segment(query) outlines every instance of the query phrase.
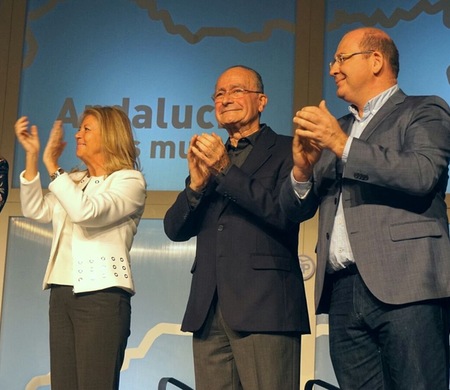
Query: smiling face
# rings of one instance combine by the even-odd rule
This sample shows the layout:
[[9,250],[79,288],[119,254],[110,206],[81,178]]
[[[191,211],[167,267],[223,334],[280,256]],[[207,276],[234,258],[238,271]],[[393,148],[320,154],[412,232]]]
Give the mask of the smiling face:
[[[223,99],[215,102],[215,109],[216,117],[219,127],[223,127],[230,133],[238,132],[247,135],[259,130],[259,118],[260,114],[264,109],[267,102],[267,97],[262,93],[255,93],[254,91],[259,91],[256,75],[250,70],[239,67],[235,67],[225,71],[217,81],[215,92],[224,92]],[[248,91],[253,91],[245,93],[240,97],[233,97],[228,92],[238,88]]]
[[398,51],[392,39],[384,31],[371,27],[364,27],[349,32],[341,39],[335,54],[335,59],[340,57],[341,61],[332,61],[329,74],[334,77],[337,88],[337,96],[349,103],[355,105],[361,114],[366,103],[373,98],[397,83],[397,77],[399,69],[399,60]]
[[86,165],[91,175],[100,175],[104,173],[100,171],[103,166],[104,158],[102,143],[102,135],[99,121],[92,115],[86,115],[83,119],[80,127],[78,131],[75,135],[77,145],[76,150],[76,154]]
[[[355,55],[347,59],[341,63],[336,62],[331,66],[330,75],[334,77],[337,88],[336,95],[347,102],[358,106],[363,105],[370,99],[367,97],[372,95],[371,88],[373,81],[373,70],[372,53],[366,54]],[[356,53],[363,51],[359,44],[362,38],[363,32],[358,30],[346,34],[340,42],[336,51],[336,55]]]

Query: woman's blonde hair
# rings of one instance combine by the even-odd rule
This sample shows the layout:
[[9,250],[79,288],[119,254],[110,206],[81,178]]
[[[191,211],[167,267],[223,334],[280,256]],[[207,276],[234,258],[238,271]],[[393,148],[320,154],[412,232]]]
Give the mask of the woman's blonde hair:
[[130,121],[127,115],[121,109],[111,106],[94,106],[85,109],[81,117],[80,124],[86,116],[91,115],[96,118],[99,124],[104,154],[104,168],[108,174],[123,169],[133,169],[140,170],[140,165],[134,139]]

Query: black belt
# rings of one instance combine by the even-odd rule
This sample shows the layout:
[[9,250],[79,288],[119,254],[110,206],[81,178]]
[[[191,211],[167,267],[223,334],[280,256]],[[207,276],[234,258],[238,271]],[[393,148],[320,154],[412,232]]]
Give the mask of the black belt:
[[336,271],[330,274],[331,278],[334,280],[344,277],[360,274],[355,263],[352,264],[348,265],[346,268]]
[[[77,295],[85,294],[83,295],[101,292],[105,292],[118,293],[125,294],[130,296],[133,295],[126,290],[122,288],[118,287],[110,287],[104,289],[96,290],[85,292],[77,293]],[[69,288],[73,291],[73,286],[69,285],[49,284],[49,287],[53,289],[62,288]]]

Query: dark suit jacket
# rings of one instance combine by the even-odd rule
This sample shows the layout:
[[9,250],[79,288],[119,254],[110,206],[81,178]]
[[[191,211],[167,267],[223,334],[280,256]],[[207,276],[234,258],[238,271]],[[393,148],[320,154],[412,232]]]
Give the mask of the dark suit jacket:
[[291,221],[281,212],[278,200],[280,188],[292,168],[291,147],[292,137],[278,135],[269,128],[263,126],[262,132],[242,167],[232,166],[224,176],[210,182],[198,206],[193,209],[189,205],[186,190],[182,191],[163,219],[166,235],[173,241],[184,241],[197,236],[196,258],[192,268],[192,281],[190,294],[182,326],[184,331],[197,331],[203,324],[216,291],[224,319],[233,330],[251,332],[309,332],[309,323],[303,281],[297,254],[298,246],[298,224]]
[[0,160],[0,211],[2,210],[6,202],[6,200],[8,196],[8,168],[9,170],[8,162],[5,160]]
[[[450,154],[450,109],[443,100],[435,96],[423,97],[406,96],[402,91],[397,91],[384,105],[372,119],[359,139],[353,139],[341,181],[337,179],[335,155],[328,151],[324,151],[314,170],[313,188],[305,199],[300,202],[293,192],[290,180],[284,184],[281,196],[282,207],[295,221],[303,220],[313,216],[319,204],[319,233],[317,249],[318,260],[315,295],[317,312],[327,312],[329,303],[325,279],[325,269],[329,256],[330,240],[341,186],[345,218],[351,246],[359,272],[370,291],[381,301],[391,304],[401,304],[450,296],[450,244],[445,200]],[[339,119],[342,129],[348,132],[354,119],[351,114]]]

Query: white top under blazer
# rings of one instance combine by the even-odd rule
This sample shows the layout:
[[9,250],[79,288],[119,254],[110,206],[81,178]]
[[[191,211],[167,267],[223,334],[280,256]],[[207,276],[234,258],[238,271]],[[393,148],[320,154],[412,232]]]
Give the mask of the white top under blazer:
[[[52,222],[53,236],[50,255],[43,283],[43,289],[48,289],[52,283],[72,281],[74,293],[93,291],[113,287],[121,287],[133,295],[135,291],[130,265],[130,251],[137,228],[144,210],[146,194],[146,184],[142,172],[124,169],[113,173],[106,177],[88,177],[86,171],[62,174],[49,184],[49,193],[43,194],[39,173],[32,181],[26,181],[23,171],[20,176],[20,194],[22,210],[24,216],[43,223]],[[70,240],[62,239],[69,244],[60,247],[64,226]],[[71,261],[71,266],[55,266],[57,261]],[[61,275],[64,269],[71,269],[71,277],[65,274]],[[72,254],[71,259],[67,259],[67,251]]]

